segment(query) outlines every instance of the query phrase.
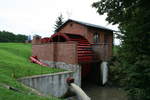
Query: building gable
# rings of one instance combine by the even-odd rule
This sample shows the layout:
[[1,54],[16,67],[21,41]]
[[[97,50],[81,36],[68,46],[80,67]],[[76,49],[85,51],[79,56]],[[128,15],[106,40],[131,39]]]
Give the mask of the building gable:
[[80,35],[84,36],[87,32],[87,27],[85,26],[72,21],[69,21],[61,27],[58,32],[72,34]]

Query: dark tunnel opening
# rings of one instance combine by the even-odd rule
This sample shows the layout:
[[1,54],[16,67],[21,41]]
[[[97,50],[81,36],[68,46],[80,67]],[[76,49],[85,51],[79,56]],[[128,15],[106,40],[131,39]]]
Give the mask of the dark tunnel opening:
[[94,63],[82,64],[81,63],[82,69],[82,73],[81,71],[82,75],[81,73],[82,77],[82,81],[81,84],[82,82],[81,87],[84,88],[85,88],[89,85],[95,85],[100,86],[101,84],[101,73],[100,66],[101,62],[92,62]]

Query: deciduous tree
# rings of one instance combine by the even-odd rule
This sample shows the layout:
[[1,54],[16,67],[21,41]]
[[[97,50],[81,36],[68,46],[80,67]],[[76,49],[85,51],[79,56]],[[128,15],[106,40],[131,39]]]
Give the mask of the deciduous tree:
[[125,88],[129,95],[131,100],[150,100],[150,50],[150,10],[149,8],[150,4],[148,0],[101,0],[97,2],[95,2],[91,5],[96,8],[96,9],[99,14],[104,14],[106,12],[107,16],[106,20],[110,23],[115,24],[119,24],[119,28],[122,34],[123,34],[122,39],[122,43],[119,55],[120,63],[119,65],[125,73],[124,84]]
[[20,34],[16,35],[11,32],[5,31],[0,31],[0,42],[25,42],[26,39],[27,41],[27,36],[25,35]]

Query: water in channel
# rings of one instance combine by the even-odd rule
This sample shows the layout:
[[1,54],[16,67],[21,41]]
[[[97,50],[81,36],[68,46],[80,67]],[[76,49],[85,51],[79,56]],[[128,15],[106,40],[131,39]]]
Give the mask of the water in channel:
[[86,84],[86,86],[82,87],[82,88],[91,99],[92,100],[127,100],[127,96],[126,96],[124,91],[122,89],[115,87],[104,87],[96,85]]

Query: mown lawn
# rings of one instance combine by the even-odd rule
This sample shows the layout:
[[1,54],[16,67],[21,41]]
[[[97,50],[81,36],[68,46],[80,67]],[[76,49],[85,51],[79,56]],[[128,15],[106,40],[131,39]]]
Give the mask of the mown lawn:
[[[62,69],[58,69],[43,67],[39,65],[31,63],[30,62],[28,58],[31,56],[31,44],[15,43],[0,43],[0,100],[58,100],[55,98],[51,98],[38,96],[32,93],[27,89],[20,83],[17,81],[15,80],[18,78],[27,76],[43,74],[52,73],[63,71]],[[3,86],[2,84],[8,85],[18,89],[22,92],[16,92],[8,89],[4,87]]]

